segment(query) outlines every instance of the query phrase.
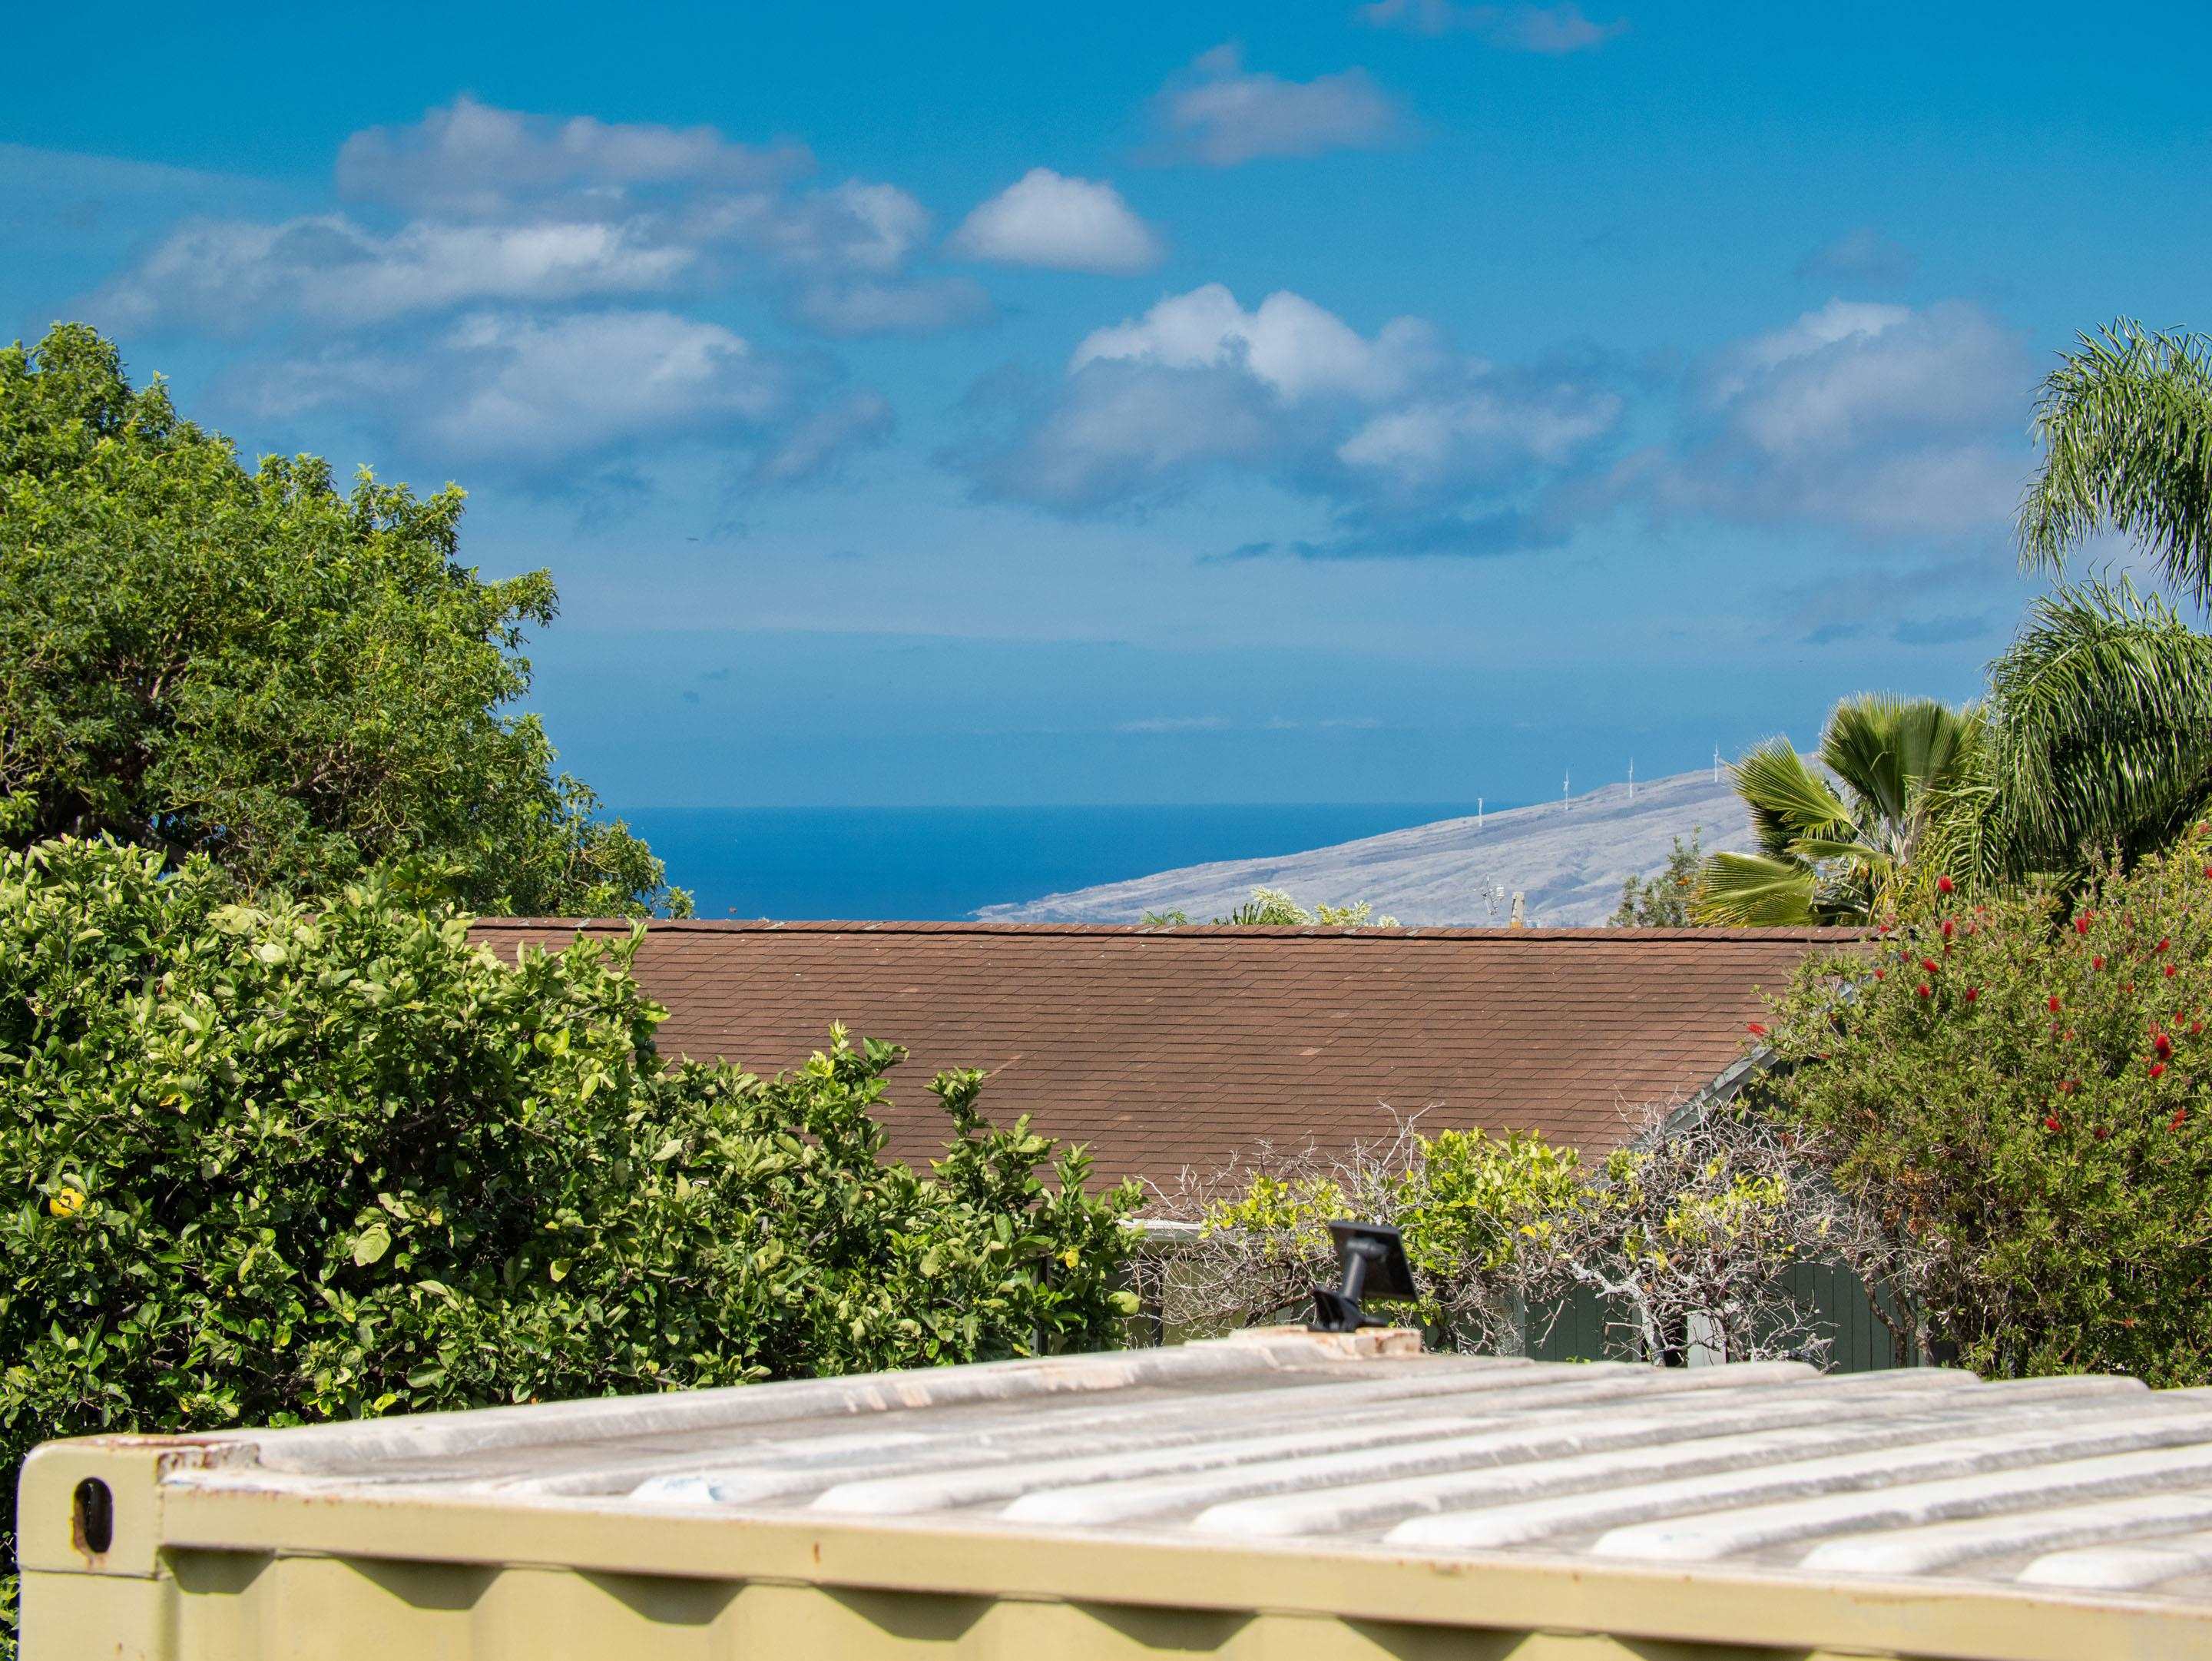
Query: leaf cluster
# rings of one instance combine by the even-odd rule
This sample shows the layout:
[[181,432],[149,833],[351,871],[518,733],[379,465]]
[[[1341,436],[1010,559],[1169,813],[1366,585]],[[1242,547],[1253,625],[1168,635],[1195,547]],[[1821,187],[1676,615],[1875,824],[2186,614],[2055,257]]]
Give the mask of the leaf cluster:
[[2212,1377],[2212,867],[2202,832],[2129,870],[2108,866],[2066,904],[2036,893],[1939,904],[1926,918],[1882,934],[1875,950],[1808,965],[1777,1009],[1771,1041],[1781,1065],[1765,1089],[1773,1110],[1809,1135],[1836,1183],[1869,1208],[1913,1268],[1911,1290],[1935,1337],[1957,1344],[1966,1364],[2002,1377],[2077,1371],[2130,1372],[2158,1384],[2202,1384]]
[[111,836],[157,849],[172,863],[202,853],[251,891],[332,888],[382,866],[404,865],[416,887],[482,910],[589,916],[687,906],[641,842],[599,818],[596,797],[563,773],[537,719],[501,713],[529,689],[523,634],[554,617],[556,592],[544,571],[487,581],[458,558],[462,493],[451,486],[426,498],[363,474],[344,492],[316,457],[267,457],[248,470],[228,441],[179,417],[161,381],[134,390],[112,345],[83,326],[58,326],[35,350],[0,349],[0,844],[21,848],[52,835]]
[[64,839],[0,858],[0,1476],[12,1507],[15,1466],[38,1439],[111,1430],[182,1431],[702,1386],[988,1359],[1115,1343],[1124,1316],[1122,1221],[1134,1191],[1089,1196],[1085,1157],[981,1114],[975,1073],[940,1076],[949,1151],[928,1172],[884,1159],[878,1113],[898,1050],[845,1037],[780,1078],[694,1064],[663,1068],[651,1041],[662,1012],[641,996],[627,968],[633,946],[580,943],[508,964],[469,941],[465,916],[405,906],[368,883],[304,906],[271,896],[251,907],[202,859],[168,873],[151,850]]

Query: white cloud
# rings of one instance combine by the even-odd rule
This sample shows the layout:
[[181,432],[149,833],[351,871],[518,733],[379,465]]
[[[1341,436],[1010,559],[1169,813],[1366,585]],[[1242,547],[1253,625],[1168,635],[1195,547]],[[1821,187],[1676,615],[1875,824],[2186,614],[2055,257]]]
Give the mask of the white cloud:
[[585,463],[652,446],[695,440],[750,460],[748,476],[759,484],[792,484],[827,470],[843,452],[879,441],[890,428],[890,411],[878,395],[863,391],[822,405],[804,368],[720,326],[659,310],[611,310],[544,317],[496,310],[466,313],[418,347],[343,345],[262,370],[253,390],[261,414],[278,417],[330,405],[364,410],[405,453],[448,458],[533,479],[570,478]]
[[1072,372],[1099,360],[1133,361],[1182,368],[1237,364],[1286,400],[1338,393],[1370,401],[1387,399],[1402,389],[1435,352],[1432,332],[1417,319],[1399,319],[1386,326],[1372,342],[1364,338],[1333,313],[1294,293],[1282,290],[1267,296],[1255,311],[1245,312],[1227,287],[1215,283],[1159,301],[1141,318],[1094,332],[1079,344],[1069,362]]
[[349,195],[414,215],[390,224],[334,211],[271,223],[233,220],[183,225],[91,300],[94,314],[120,327],[178,323],[235,332],[265,329],[290,318],[352,326],[485,305],[548,304],[767,287],[799,319],[838,334],[951,326],[988,311],[981,290],[963,279],[916,279],[909,268],[932,234],[932,215],[910,192],[888,183],[854,179],[819,190],[792,184],[805,152],[735,146],[711,131],[544,119],[463,100],[411,126],[357,133],[342,150],[337,175]]
[[1329,505],[1343,533],[1325,542],[1285,545],[1308,557],[1501,551],[1557,537],[1527,508],[1528,498],[1583,463],[1613,432],[1623,400],[1587,373],[1510,371],[1451,352],[1428,324],[1401,318],[1368,337],[1313,301],[1285,290],[1247,311],[1225,286],[1212,284],[1161,301],[1140,317],[1093,332],[1078,345],[1057,385],[1019,400],[987,382],[970,400],[1003,417],[1002,429],[949,455],[983,492],[1074,514],[1141,508],[1223,472],[1268,479]]
[[1625,411],[1624,399],[1611,391],[1564,380],[1547,388],[1482,387],[1453,399],[1421,401],[1370,419],[1339,447],[1338,457],[1350,465],[1394,477],[1407,486],[1431,489],[1453,478],[1496,477],[1532,463],[1549,467],[1566,466],[1587,447],[1614,429]]
[[2033,368],[2021,340],[1975,305],[1953,301],[1923,308],[1835,301],[1782,328],[1743,341],[1719,354],[1705,375],[1696,432],[1679,451],[1641,458],[1626,485],[1661,508],[1759,521],[1795,520],[1833,525],[1888,538],[1997,532],[2010,520],[2030,462],[2020,428],[2033,391]]
[[1474,33],[1494,46],[1549,55],[1563,55],[1595,48],[1627,30],[1626,19],[1599,24],[1584,15],[1578,4],[1570,3],[1545,6],[1456,3],[1455,0],[1377,0],[1356,9],[1358,20],[1372,27],[1396,28],[1431,37],[1458,33]]
[[1726,356],[1711,394],[1736,432],[1765,453],[1794,459],[1878,442],[1905,429],[1978,429],[2021,409],[2020,343],[1976,307],[1953,301],[1918,312],[1905,307],[1836,301],[1782,330],[1748,341]]
[[618,223],[544,222],[516,225],[413,223],[390,235],[374,234],[339,214],[298,218],[271,225],[234,221],[202,222],[176,230],[93,300],[97,313],[120,326],[184,321],[228,330],[250,327],[287,312],[325,323],[363,324],[485,301],[556,301],[665,290],[695,265],[699,251],[652,240]]
[[1164,252],[1159,237],[1130,208],[1111,184],[1067,177],[1040,166],[973,210],[953,235],[951,246],[974,259],[1071,271],[1126,275],[1157,265]]
[[1158,96],[1154,109],[1169,156],[1223,167],[1274,156],[1310,157],[1333,149],[1380,147],[1400,138],[1404,126],[1399,109],[1363,70],[1352,69],[1300,83],[1244,68],[1240,47],[1231,42],[1202,55]]
[[409,125],[368,128],[348,137],[337,157],[337,182],[343,194],[417,212],[456,216],[503,215],[535,198],[593,192],[612,197],[644,188],[673,186],[769,188],[811,168],[811,158],[803,147],[786,142],[762,149],[731,143],[711,127],[676,128],[656,124],[608,124],[586,116],[559,119],[489,106],[465,95]]

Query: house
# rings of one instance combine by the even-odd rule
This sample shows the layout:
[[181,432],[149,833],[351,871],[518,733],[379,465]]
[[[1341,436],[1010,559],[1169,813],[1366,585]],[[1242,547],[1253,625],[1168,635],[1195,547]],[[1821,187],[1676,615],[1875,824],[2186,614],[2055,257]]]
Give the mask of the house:
[[[1207,1175],[1270,1141],[1279,1149],[1340,1148],[1389,1134],[1397,1113],[1419,1113],[1423,1129],[1523,1129],[1599,1154],[1634,1134],[1651,1106],[1684,1101],[1740,1077],[1749,1024],[1808,955],[1857,937],[1855,931],[1145,927],[928,922],[670,922],[651,923],[635,961],[638,981],[670,1013],[657,1036],[664,1054],[726,1061],[763,1074],[791,1067],[825,1043],[830,1023],[909,1049],[885,1117],[890,1153],[918,1165],[941,1153],[947,1123],[925,1083],[939,1068],[976,1067],[991,1074],[981,1104],[1000,1123],[1027,1112],[1042,1133],[1089,1146],[1102,1183],[1129,1177],[1171,1189],[1186,1170]],[[627,923],[500,918],[479,922],[475,935],[509,957],[521,946],[557,951],[580,932],[620,940]]]

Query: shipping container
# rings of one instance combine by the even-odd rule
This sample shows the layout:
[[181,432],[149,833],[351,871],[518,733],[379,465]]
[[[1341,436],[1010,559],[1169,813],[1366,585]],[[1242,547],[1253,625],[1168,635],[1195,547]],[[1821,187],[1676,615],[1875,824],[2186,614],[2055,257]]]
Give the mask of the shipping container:
[[90,1438],[40,1447],[20,1483],[25,1661],[599,1661],[1217,1657],[1248,1661],[1618,1661],[1869,1655],[2047,1660],[2212,1655],[2212,1394],[2094,1377],[1991,1384],[1939,1367],[1826,1377],[1793,1362],[1670,1369],[1421,1354],[1411,1333],[1267,1330],[1176,1348],[219,1435]]

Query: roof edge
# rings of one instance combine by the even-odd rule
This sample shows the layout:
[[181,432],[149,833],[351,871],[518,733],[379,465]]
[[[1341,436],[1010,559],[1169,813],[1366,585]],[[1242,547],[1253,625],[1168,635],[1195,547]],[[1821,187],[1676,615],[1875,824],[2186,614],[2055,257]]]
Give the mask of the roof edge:
[[835,920],[751,920],[591,918],[481,916],[471,925],[549,933],[622,933],[641,921],[652,933],[752,934],[841,934],[1179,938],[1200,940],[1310,939],[1382,941],[1436,940],[1511,944],[1524,941],[1609,943],[1628,946],[1695,941],[1844,944],[1872,938],[1874,929],[1861,927],[1661,928],[1595,926],[1545,928],[1443,926],[1376,927],[1107,924],[1103,923]]

